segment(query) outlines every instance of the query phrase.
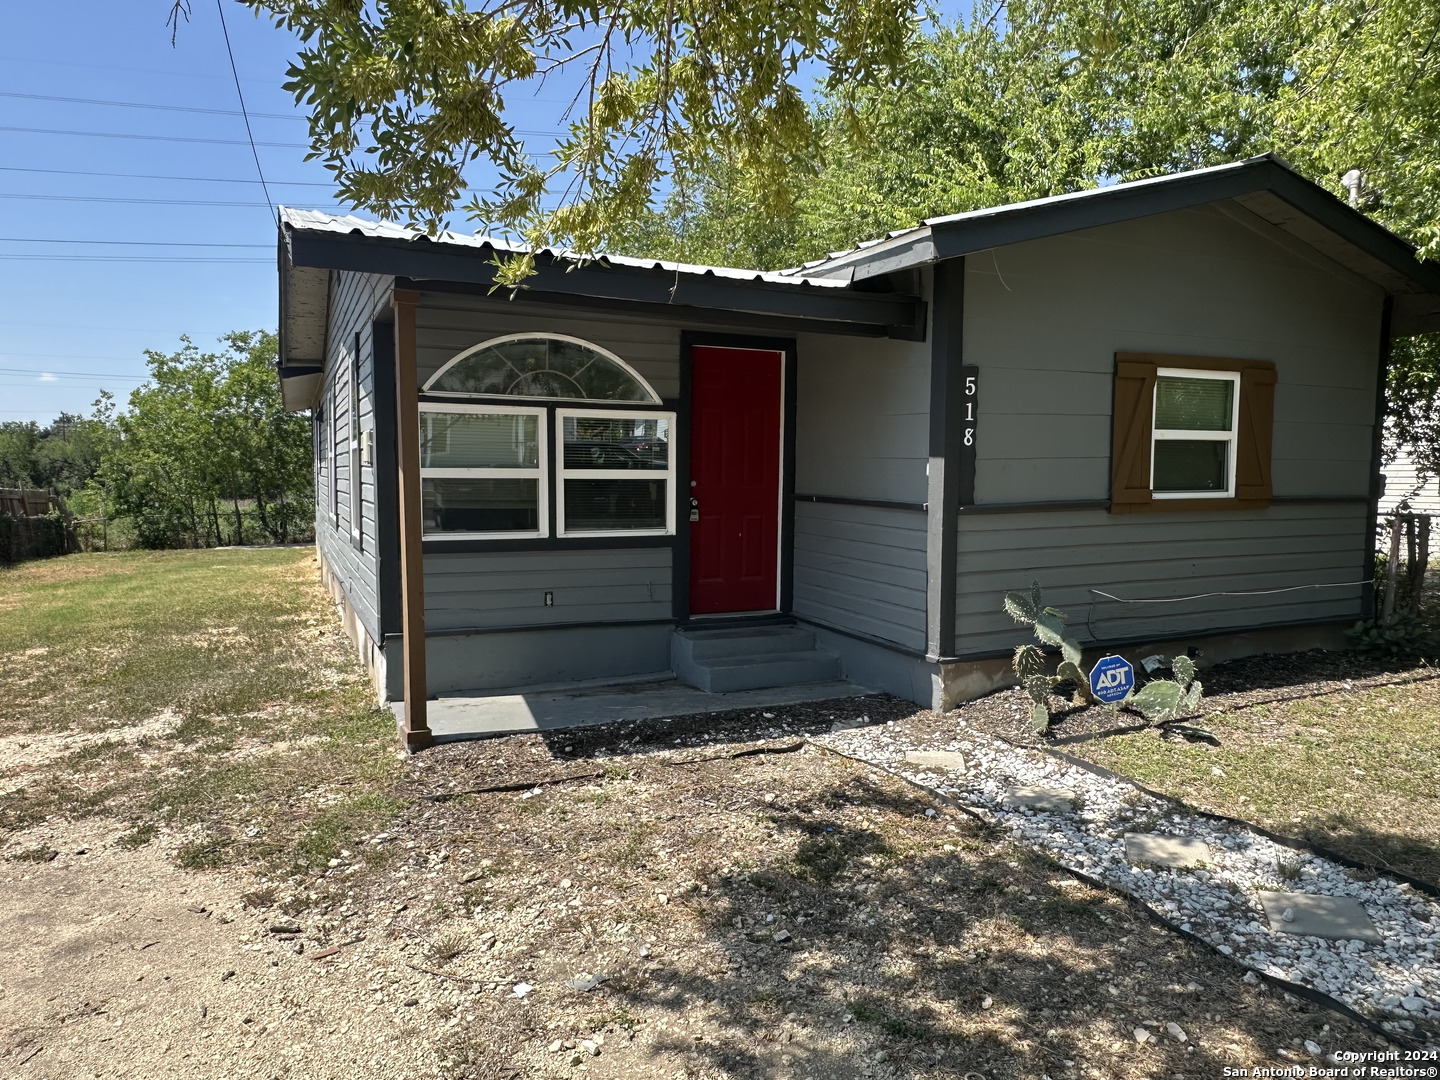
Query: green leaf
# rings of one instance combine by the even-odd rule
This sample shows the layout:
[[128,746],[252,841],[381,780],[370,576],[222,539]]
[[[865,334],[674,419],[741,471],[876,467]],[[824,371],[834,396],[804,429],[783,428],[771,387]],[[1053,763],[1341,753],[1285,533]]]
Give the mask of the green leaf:
[[1064,618],[1058,618],[1048,610],[1039,614],[1034,623],[1034,629],[1037,637],[1044,644],[1055,646],[1061,646],[1064,640]]
[[1041,650],[1033,644],[1026,644],[1017,647],[1014,654],[1013,667],[1022,682],[1033,676],[1042,674],[1045,666],[1045,658]]
[[1182,686],[1189,686],[1195,677],[1196,667],[1193,661],[1187,656],[1182,654],[1175,657],[1171,666],[1177,682]]
[[1036,704],[1043,706],[1047,703],[1052,684],[1051,679],[1044,675],[1035,675],[1025,680],[1025,688],[1027,693]]
[[1061,662],[1057,670],[1057,678],[1062,681],[1071,681],[1081,688],[1089,687],[1086,676],[1076,663],[1067,659]]
[[1045,704],[1037,704],[1032,708],[1031,719],[1032,724],[1037,731],[1042,733],[1049,729],[1051,720],[1051,716],[1047,707]]
[[1018,624],[1033,624],[1039,613],[1039,608],[1033,604],[1030,595],[1021,591],[1006,591],[1004,598],[1004,609]]
[[1160,679],[1150,682],[1140,690],[1129,700],[1128,704],[1152,722],[1162,722],[1175,716],[1176,711],[1182,700],[1183,691],[1179,685],[1173,681]]
[[1082,656],[1082,652],[1078,643],[1071,638],[1063,638],[1061,644],[1062,655],[1065,661],[1078,667]]

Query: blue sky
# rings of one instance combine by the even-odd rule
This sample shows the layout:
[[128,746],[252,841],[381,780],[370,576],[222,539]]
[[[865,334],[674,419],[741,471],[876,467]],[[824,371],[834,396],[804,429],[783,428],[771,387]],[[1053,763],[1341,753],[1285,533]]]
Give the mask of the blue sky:
[[[229,330],[276,327],[275,230],[257,175],[214,0],[194,0],[192,21],[180,27],[174,48],[166,22],[171,0],[72,0],[68,4],[0,4],[0,421],[48,421],[62,411],[87,414],[103,387],[123,402],[145,376],[144,350],[174,351],[184,333],[204,349]],[[224,0],[226,22],[266,181],[276,202],[307,207],[334,207],[328,173],[316,162],[305,162],[305,117],[281,88],[296,41],[232,0]],[[530,97],[510,93],[506,116],[516,128],[558,133],[568,97],[554,82]],[[550,138],[530,138],[527,147],[542,153],[554,146]],[[471,184],[486,187],[488,167],[471,174]],[[468,228],[461,214],[451,224]]]
[[[0,4],[0,420],[46,422],[63,410],[88,414],[102,387],[123,399],[145,378],[144,349],[175,350],[183,332],[204,349],[229,329],[272,328],[276,325],[275,229],[257,179],[215,4],[198,0],[173,49],[165,20],[170,0],[77,0],[67,4]],[[282,86],[295,39],[226,0],[225,16],[266,179],[278,203],[331,207],[329,176],[318,163],[303,161],[306,124]],[[517,127],[558,130],[563,104],[553,86],[535,100],[512,100],[511,117]],[[93,102],[121,102],[217,112],[140,108]]]

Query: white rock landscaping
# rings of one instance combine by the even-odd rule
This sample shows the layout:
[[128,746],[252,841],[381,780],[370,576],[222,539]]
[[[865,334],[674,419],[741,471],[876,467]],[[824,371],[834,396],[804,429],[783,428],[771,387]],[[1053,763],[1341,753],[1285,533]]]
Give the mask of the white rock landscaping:
[[[1073,870],[1136,897],[1175,927],[1195,935],[1255,971],[1314,989],[1375,1020],[1394,1036],[1440,1046],[1440,906],[1410,887],[1383,876],[1372,879],[1318,856],[1294,851],[1241,824],[1213,820],[1146,793],[1122,779],[1098,775],[1037,750],[1016,747],[957,723],[954,739],[944,741],[910,732],[903,722],[839,731],[816,737],[815,743],[894,773],[965,806]],[[937,753],[957,754],[967,767],[950,769],[929,764]],[[1352,937],[1314,936],[1336,928]],[[1276,902],[1269,894],[1304,894]]]

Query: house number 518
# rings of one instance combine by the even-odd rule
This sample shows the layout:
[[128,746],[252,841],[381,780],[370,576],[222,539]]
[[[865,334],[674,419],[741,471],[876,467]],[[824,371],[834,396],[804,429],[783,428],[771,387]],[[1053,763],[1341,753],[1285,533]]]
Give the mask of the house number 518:
[[972,505],[974,501],[975,462],[978,403],[978,366],[964,365],[961,370],[963,381],[963,415],[960,457],[959,464],[960,505]]

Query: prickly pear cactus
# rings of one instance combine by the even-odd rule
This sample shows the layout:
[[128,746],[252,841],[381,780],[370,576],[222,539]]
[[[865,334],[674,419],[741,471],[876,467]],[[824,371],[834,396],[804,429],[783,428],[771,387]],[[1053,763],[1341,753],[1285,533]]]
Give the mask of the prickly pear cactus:
[[1041,645],[1060,648],[1061,660],[1055,676],[1045,675],[1045,656],[1041,648],[1032,644],[1022,645],[1015,650],[1012,666],[1033,702],[1032,721],[1037,730],[1043,732],[1049,728],[1051,720],[1048,704],[1049,692],[1064,680],[1074,682],[1083,697],[1090,699],[1088,677],[1080,666],[1081,651],[1077,642],[1066,633],[1066,614],[1058,609],[1044,606],[1041,588],[1038,582],[1033,582],[1030,591],[1014,590],[1006,592],[1003,603],[1004,610],[1019,624],[1031,627]]

